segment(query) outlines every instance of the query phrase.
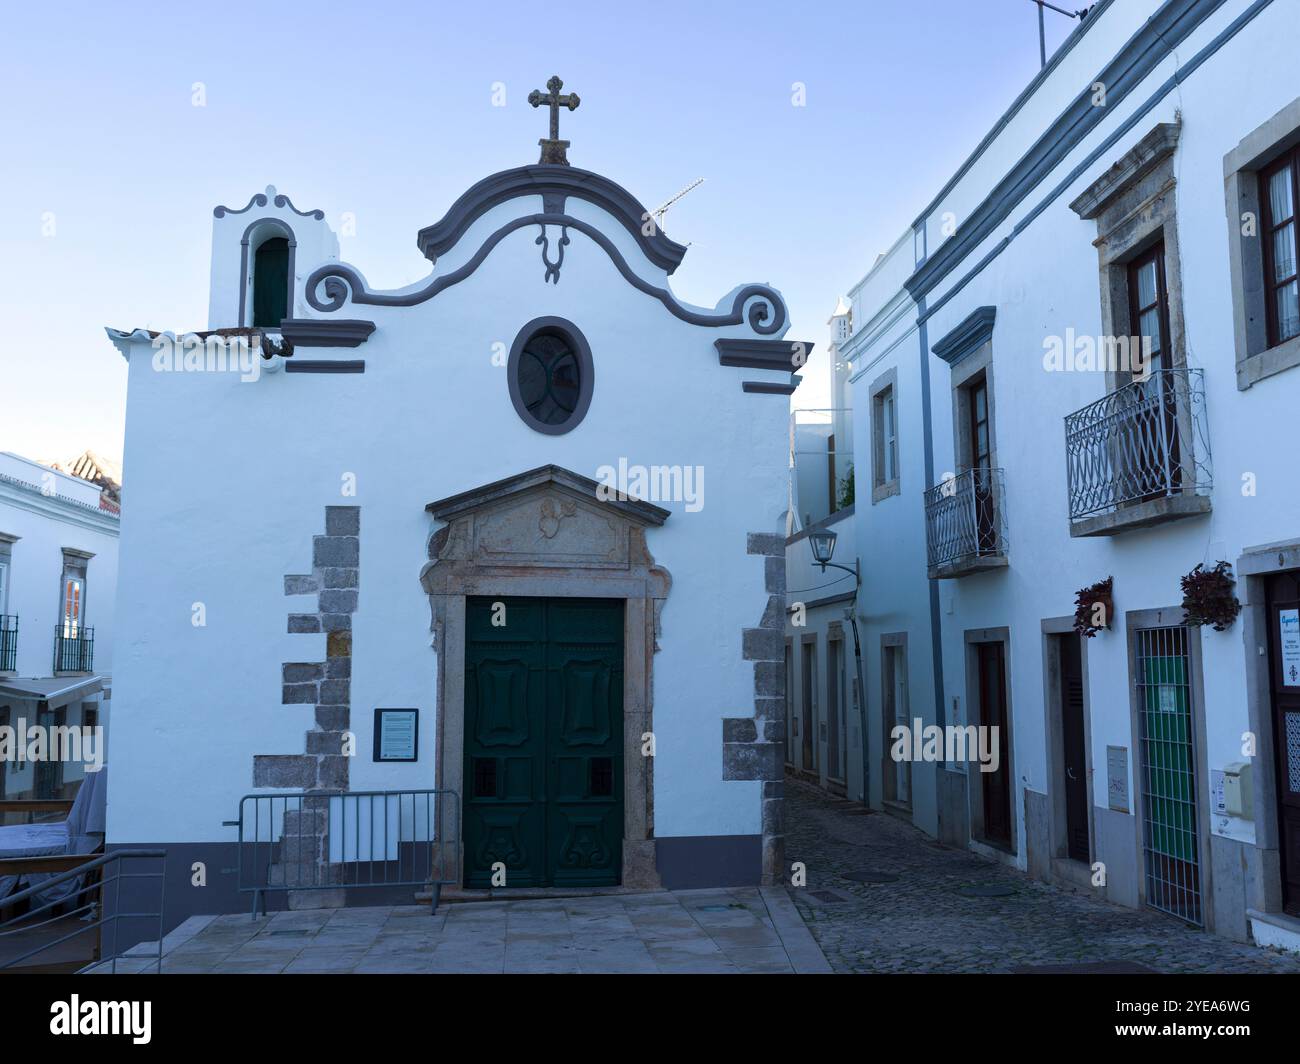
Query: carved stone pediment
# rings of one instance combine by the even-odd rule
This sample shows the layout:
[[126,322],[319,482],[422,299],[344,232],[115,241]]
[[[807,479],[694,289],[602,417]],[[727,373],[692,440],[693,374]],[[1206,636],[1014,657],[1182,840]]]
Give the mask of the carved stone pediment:
[[472,569],[482,578],[493,571],[516,573],[556,569],[648,575],[656,570],[645,544],[645,527],[662,524],[669,511],[635,499],[602,498],[599,483],[556,466],[547,466],[431,504],[425,508],[436,518],[448,522],[430,539],[429,556],[432,564],[459,570]]

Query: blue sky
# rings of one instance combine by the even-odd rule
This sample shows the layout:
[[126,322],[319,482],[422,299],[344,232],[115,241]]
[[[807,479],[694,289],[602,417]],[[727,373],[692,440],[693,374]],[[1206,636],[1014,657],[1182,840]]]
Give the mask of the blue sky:
[[[1037,15],[1030,0],[859,0],[849,3],[477,3],[408,3],[361,4],[43,4],[11,8],[0,89],[0,294],[8,334],[0,354],[0,448],[54,461],[91,449],[121,458],[126,366],[103,334],[103,325],[181,330],[206,327],[211,211],[218,202],[238,206],[272,183],[301,209],[321,208],[336,229],[343,211],[355,214],[357,235],[342,238],[342,255],[378,287],[398,287],[426,274],[414,234],[437,219],[465,188],[490,172],[535,161],[546,118],[525,100],[555,72],[583,99],[579,110],[560,119],[572,164],[609,175],[652,208],[699,176],[707,180],[670,211],[664,228],[691,249],[672,281],[682,299],[711,306],[737,283],[767,280],[786,293],[795,337],[826,345],[825,321],[836,300],[909,223],[1038,69]],[[1048,12],[1049,51],[1077,24]],[[505,85],[507,106],[492,107],[493,83]],[[791,105],[795,82],[806,85],[806,106]],[[207,106],[192,106],[194,83],[203,83]]]

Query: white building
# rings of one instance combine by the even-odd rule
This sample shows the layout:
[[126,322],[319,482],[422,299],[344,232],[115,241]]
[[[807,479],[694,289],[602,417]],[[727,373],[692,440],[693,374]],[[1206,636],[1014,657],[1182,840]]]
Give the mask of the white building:
[[88,765],[107,755],[102,747],[73,750],[82,760],[52,758],[47,738],[42,760],[29,760],[25,755],[43,749],[20,740],[37,728],[102,729],[98,736],[107,736],[120,518],[117,505],[105,497],[101,487],[14,454],[0,451],[0,726],[12,729],[12,757],[0,758],[0,798],[68,798],[76,792]]
[[[851,307],[841,299],[831,317],[827,369],[831,406],[827,408],[797,408],[791,413],[790,510],[786,541],[787,607],[785,659],[786,678],[787,770],[838,795],[862,799],[861,756],[863,730],[858,694],[861,651],[855,624],[860,588],[851,567],[856,557],[854,529],[855,491],[852,413],[848,363],[841,357],[841,347],[850,335]],[[816,564],[810,546],[810,532],[834,531],[836,545],[830,570]]]
[[[738,286],[711,308],[683,305],[669,285],[686,249],[655,229],[641,203],[616,183],[563,161],[563,142],[544,141],[548,161],[487,176],[416,236],[428,276],[398,291],[373,291],[357,268],[337,261],[337,242],[321,211],[301,211],[272,188],[240,207],[214,210],[210,333],[182,338],[109,330],[129,369],[127,460],[132,476],[116,682],[118,760],[108,809],[110,845],[166,845],[174,875],[167,919],[247,906],[234,892],[235,832],[229,825],[246,793],[450,789],[463,798],[464,844],[456,880],[467,887],[510,886],[710,885],[770,882],[781,867],[782,614],[787,401],[794,387],[785,303],[767,284]],[[408,711],[409,757],[389,761],[378,711]],[[241,336],[280,353],[252,364],[225,361]],[[178,474],[177,441],[206,467],[201,481]],[[194,864],[207,868],[206,887],[191,885]]]
[[[1300,555],[1299,480],[1286,435],[1300,391],[1295,233],[1300,207],[1300,88],[1293,61],[1300,39],[1299,0],[1102,0],[904,234],[851,292],[853,332],[843,351],[853,365],[858,553],[865,560],[860,604],[870,696],[869,769],[871,800],[937,835],[1053,880],[1097,891],[1122,905],[1154,907],[1232,938],[1300,945]],[[944,755],[901,766],[889,754],[892,723],[919,719],[922,724],[999,726],[998,771]],[[1228,562],[1243,610],[1221,630],[1184,621],[1182,576]],[[1090,639],[1075,634],[1076,592],[1113,577],[1113,604],[1086,618],[1103,625]],[[897,780],[911,774],[906,801]]]

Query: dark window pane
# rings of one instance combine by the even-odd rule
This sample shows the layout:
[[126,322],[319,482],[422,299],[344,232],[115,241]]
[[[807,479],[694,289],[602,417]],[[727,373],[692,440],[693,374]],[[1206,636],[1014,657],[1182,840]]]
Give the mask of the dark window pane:
[[576,408],[582,387],[581,374],[577,357],[563,337],[549,332],[535,334],[524,346],[517,369],[517,383],[522,401],[532,416],[544,424],[556,425],[565,423]]
[[497,796],[497,764],[495,759],[487,758],[475,758],[474,763],[474,797],[485,797],[492,798]]
[[608,797],[613,795],[613,767],[612,758],[606,757],[596,757],[590,759],[589,765],[590,779],[590,797]]

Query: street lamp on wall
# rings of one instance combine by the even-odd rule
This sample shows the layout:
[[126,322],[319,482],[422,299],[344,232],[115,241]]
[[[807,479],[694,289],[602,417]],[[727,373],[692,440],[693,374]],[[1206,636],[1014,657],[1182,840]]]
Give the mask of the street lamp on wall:
[[837,539],[837,533],[830,529],[814,529],[807,534],[814,562],[820,566],[823,573],[830,566],[853,574],[858,585],[860,586],[859,562],[855,559],[852,567],[833,562],[832,559]]

